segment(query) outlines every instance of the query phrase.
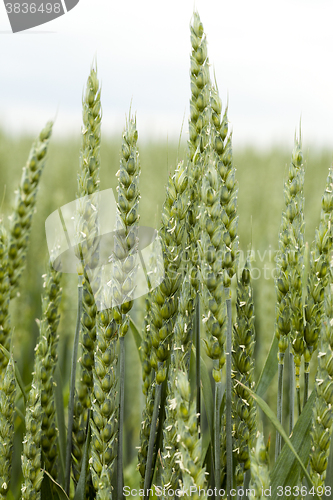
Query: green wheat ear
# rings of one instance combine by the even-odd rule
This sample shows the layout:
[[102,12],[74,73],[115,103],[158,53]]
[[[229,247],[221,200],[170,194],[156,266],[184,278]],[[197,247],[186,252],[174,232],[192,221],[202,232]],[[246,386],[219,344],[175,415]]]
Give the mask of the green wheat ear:
[[233,376],[234,380],[233,393],[233,411],[235,435],[235,453],[239,464],[238,471],[236,471],[237,483],[239,485],[243,484],[243,473],[250,468],[250,451],[254,444],[257,431],[256,420],[256,409],[254,400],[249,394],[237,381],[254,390],[254,347],[255,343],[254,314],[253,293],[251,283],[251,273],[250,264],[246,262],[240,278],[237,284],[237,300],[236,304],[237,312],[237,319],[234,328],[234,339],[232,355],[233,361]]
[[216,87],[211,89],[210,103],[211,111],[211,140],[213,155],[215,166],[220,178],[220,195],[221,213],[220,217],[223,225],[223,241],[225,248],[223,258],[224,280],[224,287],[230,287],[230,281],[236,272],[238,261],[238,248],[239,244],[238,233],[238,219],[237,208],[238,186],[236,178],[236,170],[233,162],[232,139],[232,133],[228,134],[228,107],[226,107],[222,117],[222,103]]
[[93,204],[98,206],[94,196],[99,187],[101,107],[100,98],[100,89],[96,69],[92,68],[87,83],[85,95],[83,101],[83,118],[82,141],[77,197],[82,198],[88,195],[92,195],[92,203],[79,203],[79,211],[77,219],[77,232],[86,236],[85,240],[80,243],[80,256],[83,260],[84,268],[83,301],[83,312],[81,324],[81,332],[82,354],[80,359],[81,373],[78,385],[78,395],[83,408],[90,408],[90,394],[92,387],[92,373],[94,346],[96,335],[96,307],[94,297],[87,273],[87,268],[94,270],[98,256],[98,211],[91,209]]
[[[181,266],[184,253],[184,242],[186,226],[185,221],[188,208],[187,169],[182,161],[177,167],[174,174],[169,177],[165,202],[162,211],[162,224],[159,232],[163,255],[163,262],[165,277],[161,284],[150,292],[149,297],[148,314],[147,319],[150,323],[146,326],[145,341],[145,350],[151,342],[152,348],[149,363],[146,367],[148,375],[147,379],[151,384],[148,390],[143,413],[143,422],[140,433],[139,466],[140,473],[144,478],[146,467],[149,437],[156,393],[155,381],[159,391],[167,373],[167,361],[170,355],[170,348],[173,342],[173,334],[178,308],[178,300],[183,270]],[[149,334],[149,344],[146,339]]]
[[199,215],[199,210],[201,199],[201,187],[202,177],[205,166],[206,152],[209,147],[210,137],[210,88],[211,84],[209,70],[209,65],[207,53],[207,42],[203,27],[198,13],[194,12],[192,23],[190,27],[191,33],[191,44],[192,48],[190,60],[190,75],[191,87],[190,110],[189,129],[188,152],[188,171],[189,183],[188,187],[190,202],[187,219],[188,244],[191,263],[191,268],[190,272],[193,289],[192,294],[199,289],[199,283],[197,267],[198,265],[198,255],[197,242],[200,237],[200,228],[197,223]]
[[[267,446],[265,446],[262,434],[258,432],[255,447],[250,451],[251,469],[250,491],[249,500],[257,500],[267,497],[261,493],[270,487],[269,464],[269,441]],[[253,489],[255,493],[253,496]]]
[[22,465],[23,480],[21,492],[23,500],[41,500],[41,484],[43,479],[42,462],[42,452],[41,447],[42,425],[41,384],[40,377],[36,376],[36,371],[33,375],[32,387],[29,393],[28,402],[26,409],[25,422],[26,431],[23,442]]
[[39,323],[40,334],[36,348],[32,385],[29,395],[25,418],[26,428],[26,433],[23,444],[22,467],[24,481],[22,487],[22,498],[39,500],[41,484],[43,478],[42,463],[45,464],[45,468],[55,479],[57,475],[57,458],[58,454],[57,441],[58,431],[56,426],[55,403],[53,388],[53,376],[57,358],[57,329],[60,317],[58,311],[61,295],[60,281],[61,273],[55,271],[49,261],[47,272],[44,276],[44,281],[42,299],[42,319]]
[[202,438],[198,438],[197,425],[196,402],[191,400],[190,395],[190,384],[185,366],[179,368],[175,384],[175,397],[174,404],[177,411],[177,435],[179,451],[177,457],[182,474],[182,478],[180,484],[184,489],[190,491],[190,488],[196,489],[193,495],[194,500],[207,497],[199,495],[199,488],[206,490],[205,467],[201,466]]
[[[275,334],[278,340],[278,358],[279,372],[277,417],[282,424],[283,373],[285,353],[288,347],[290,337],[295,358],[296,374],[296,386],[299,400],[300,402],[299,387],[299,372],[302,354],[304,353],[303,324],[302,284],[304,249],[304,198],[303,194],[304,176],[303,158],[300,144],[296,139],[284,189],[285,207],[283,211],[279,237],[279,250],[277,264],[276,291],[277,295]],[[277,432],[276,437],[276,457],[278,456],[281,446],[281,437]],[[293,403],[291,411],[293,412]]]
[[94,399],[92,403],[93,417],[91,420],[92,435],[91,440],[91,453],[90,468],[92,476],[93,485],[96,491],[96,500],[110,500],[112,497],[112,487],[111,482],[115,464],[115,459],[117,455],[118,415],[118,407],[116,395],[117,379],[116,371],[117,365],[117,355],[118,327],[113,315],[113,309],[105,309],[98,314],[96,347],[95,354],[95,360],[93,372],[94,378]]
[[162,487],[166,490],[170,489],[175,491],[178,487],[181,473],[177,457],[179,453],[177,408],[175,403],[176,391],[176,382],[178,371],[184,366],[188,372],[190,357],[192,325],[190,312],[193,306],[190,291],[190,285],[189,278],[187,275],[183,282],[179,298],[178,313],[174,329],[174,341],[171,353],[166,404],[165,409],[166,417],[163,423],[163,446],[162,457],[163,467],[161,475],[161,481]]
[[169,357],[172,343],[174,325],[177,315],[178,298],[183,270],[181,266],[184,249],[185,221],[188,208],[187,175],[187,169],[182,161],[177,167],[173,176],[169,178],[166,197],[162,212],[162,225],[159,233],[161,238],[165,275],[163,282],[152,291],[151,318],[150,330],[151,340],[155,355],[151,362],[156,372],[156,380],[159,385],[166,379],[166,362]]
[[116,308],[121,326],[119,333],[122,337],[127,333],[129,325],[129,318],[128,313],[132,308],[134,297],[134,292],[136,285],[137,253],[139,240],[138,236],[139,224],[139,201],[140,197],[139,186],[140,167],[139,154],[137,147],[138,133],[136,125],[136,119],[129,118],[124,131],[121,152],[120,170],[117,172],[118,182],[117,190],[118,194],[118,209],[116,221],[116,229],[114,239],[114,260],[113,258],[114,278],[112,284],[113,289],[112,294],[113,304]]
[[329,289],[326,295],[324,317],[321,328],[320,341],[320,347],[318,355],[318,368],[316,378],[316,386],[317,397],[315,402],[312,428],[311,439],[310,462],[310,476],[317,492],[319,487],[324,487],[330,449],[333,426],[333,394],[332,390],[333,386],[333,331],[332,327],[333,311],[333,300],[332,271],[328,270],[329,282]]
[[14,422],[16,385],[14,369],[14,362],[12,358],[9,359],[5,373],[0,392],[0,446],[1,450],[0,471],[0,500],[6,500],[11,476],[11,464],[13,448],[14,434]]
[[38,138],[34,143],[32,147],[26,164],[22,172],[21,182],[16,195],[16,199],[13,213],[10,219],[9,252],[9,264],[8,271],[12,298],[16,296],[21,275],[24,269],[33,215],[35,210],[36,200],[40,179],[44,166],[53,124],[50,121],[41,132]]
[[333,167],[330,167],[326,183],[326,188],[322,200],[321,220],[319,226],[315,234],[315,240],[310,255],[310,269],[307,286],[307,294],[305,308],[305,314],[306,324],[304,334],[304,338],[306,346],[304,355],[305,367],[305,384],[304,403],[306,402],[308,394],[309,366],[312,356],[318,345],[319,337],[324,309],[324,305],[325,287],[327,286],[329,278],[330,256],[332,245],[332,225],[333,203]]
[[56,421],[54,390],[54,372],[57,361],[57,347],[58,341],[57,328],[60,320],[59,309],[62,291],[60,284],[62,274],[53,268],[51,262],[48,262],[47,273],[43,276],[44,280],[42,299],[42,319],[40,323],[40,334],[38,343],[36,349],[36,357],[35,361],[36,371],[36,377],[40,377],[41,397],[41,405],[42,409],[41,418],[42,422],[41,431],[41,444],[45,468],[55,480],[58,474],[57,470],[58,466],[57,462],[58,452],[57,442],[58,432]]
[[[77,199],[83,198],[82,203],[78,200],[77,227],[77,233],[86,235],[84,241],[79,244],[80,258],[83,262],[83,273],[84,273],[81,326],[80,335],[81,350],[79,376],[77,383],[77,392],[75,398],[73,426],[73,468],[74,478],[77,483],[79,478],[85,440],[85,434],[88,411],[91,405],[91,395],[93,387],[93,376],[94,352],[96,337],[96,320],[97,310],[94,296],[90,281],[96,279],[98,274],[96,267],[99,257],[98,210],[93,209],[98,206],[99,175],[100,165],[101,119],[101,91],[96,68],[92,67],[88,79],[82,104],[83,112],[82,140],[78,181]],[[91,196],[88,202],[86,196]]]
[[[3,225],[2,221],[0,221],[0,344],[9,350],[10,342],[10,334],[11,330],[10,325],[9,307],[10,297],[10,285],[8,273],[8,238],[7,233]],[[0,352],[0,381],[3,379],[8,361],[7,357]]]
[[203,177],[201,193],[202,205],[200,211],[200,222],[201,234],[198,243],[200,262],[200,293],[203,306],[203,321],[205,325],[205,333],[204,340],[206,345],[207,355],[212,359],[217,361],[216,365],[213,370],[213,375],[215,382],[220,382],[221,378],[221,370],[225,362],[225,357],[224,346],[226,338],[227,315],[226,310],[226,304],[224,294],[223,274],[221,272],[224,246],[223,237],[224,226],[220,218],[221,209],[220,200],[220,179],[210,158],[207,159],[208,165],[207,169]]

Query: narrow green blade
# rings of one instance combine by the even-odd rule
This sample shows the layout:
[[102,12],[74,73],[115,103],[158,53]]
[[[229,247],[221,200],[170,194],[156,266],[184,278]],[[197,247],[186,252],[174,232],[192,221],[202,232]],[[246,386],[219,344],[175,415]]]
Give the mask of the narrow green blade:
[[277,360],[278,352],[278,340],[276,336],[274,336],[264,367],[259,378],[258,383],[256,387],[256,393],[259,397],[263,397],[277,372],[278,366],[278,358]]
[[[208,423],[211,437],[211,442],[214,442],[214,402],[211,383],[206,364],[205,363],[201,356],[200,361],[201,383],[203,396],[206,413]],[[192,351],[196,358],[196,350],[194,345],[192,345]]]
[[[299,463],[304,473],[306,479],[310,488],[313,486],[311,479],[305,466],[302,460],[295,449],[292,443],[288,437],[282,425],[281,425],[273,411],[272,411],[264,400],[243,384],[238,381],[238,383],[248,391],[256,401],[258,405],[266,415],[284,440],[286,444],[289,449],[288,454],[292,454],[296,459]],[[289,474],[289,469],[283,462],[280,467],[284,470],[284,474]],[[312,418],[312,413],[310,410],[311,416],[308,413],[306,417],[304,419],[308,425],[308,419]],[[280,492],[276,491],[274,493],[277,496],[274,498],[279,498],[278,493]],[[314,494],[313,498],[319,500],[318,496]],[[277,486],[282,486],[281,482]],[[310,409],[312,410],[312,404]],[[302,419],[303,412],[302,413],[301,417]],[[273,487],[272,489],[272,493],[273,495]],[[313,399],[312,402],[313,405]]]
[[74,500],[86,500],[86,487],[88,470],[89,454],[90,436],[91,438],[90,425],[90,410],[88,416],[86,439],[83,456],[80,476],[75,493]]
[[42,491],[41,500],[52,500],[50,499],[59,500],[69,500],[69,498],[62,487],[56,482],[48,472],[44,470],[44,476],[42,486]]
[[64,405],[62,387],[61,375],[59,365],[57,364],[55,369],[54,376],[54,393],[56,410],[56,414],[58,430],[59,434],[58,435],[60,458],[61,472],[62,486],[64,486],[65,476],[66,445],[66,431],[64,409]]
[[[300,465],[296,457],[291,453],[287,445],[285,444],[274,466],[271,476],[272,498],[277,500],[279,498],[278,494],[282,487],[289,486],[292,488],[298,485],[299,481]],[[303,463],[306,464],[309,456],[311,443],[311,437],[310,433],[312,424],[313,408],[316,396],[314,391],[313,391],[303,410],[301,415],[297,421],[292,434],[290,441]]]
[[131,317],[130,319],[130,323],[131,329],[136,346],[139,354],[139,358],[141,359],[140,353],[142,338],[139,332],[139,329]]

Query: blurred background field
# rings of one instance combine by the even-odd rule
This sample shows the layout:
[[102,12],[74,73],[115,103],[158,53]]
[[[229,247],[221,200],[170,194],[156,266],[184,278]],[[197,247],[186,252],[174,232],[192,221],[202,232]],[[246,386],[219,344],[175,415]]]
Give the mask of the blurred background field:
[[[273,278],[280,220],[283,206],[283,184],[286,168],[290,162],[292,142],[289,147],[279,147],[263,150],[245,148],[233,151],[239,186],[238,202],[241,260],[251,248],[256,322],[256,376],[257,380],[274,334],[275,291]],[[77,174],[79,163],[80,133],[75,137],[59,140],[51,140],[47,161],[41,182],[31,237],[26,269],[23,277],[20,296],[12,304],[12,316],[14,355],[25,382],[30,383],[33,364],[34,349],[38,333],[36,318],[40,318],[41,308],[40,296],[47,255],[45,231],[45,219],[57,208],[75,199]],[[140,201],[141,224],[158,229],[168,174],[173,171],[179,160],[186,159],[186,142],[145,142],[141,144],[139,135],[141,166],[140,188],[142,197]],[[23,166],[27,158],[33,137],[7,135],[3,130],[0,134],[0,181],[1,215],[7,228],[15,196],[14,192],[19,183]],[[141,370],[139,356],[132,338],[129,334],[125,339],[128,344],[126,366],[126,401],[131,402],[126,409],[125,454],[129,477],[133,471],[131,464],[135,464],[141,418]],[[321,199],[333,153],[328,150],[316,150],[303,144],[303,149],[306,173],[305,182],[305,205],[306,241],[311,244],[320,215]],[[69,378],[71,350],[76,318],[76,275],[63,275],[63,293],[59,331],[59,359],[66,397]],[[121,137],[102,136],[101,159],[101,189],[112,188],[116,191]],[[138,324],[142,325],[144,306],[143,299],[138,299],[133,313]],[[19,475],[20,459],[18,455],[14,459],[14,466]],[[274,408],[276,396],[270,393],[268,402]],[[15,424],[20,430],[20,417]],[[16,441],[22,441],[17,432]]]

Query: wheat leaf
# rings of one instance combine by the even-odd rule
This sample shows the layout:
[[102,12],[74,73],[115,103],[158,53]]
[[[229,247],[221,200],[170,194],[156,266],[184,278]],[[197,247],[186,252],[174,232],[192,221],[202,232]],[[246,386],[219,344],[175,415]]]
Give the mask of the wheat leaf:
[[74,500],[85,500],[86,496],[86,488],[88,468],[89,454],[89,447],[91,434],[90,429],[90,410],[88,410],[88,415],[86,439],[83,456],[81,468],[81,472],[80,476],[75,493]]
[[278,340],[275,335],[270,348],[270,350],[267,356],[264,367],[261,373],[256,389],[256,393],[258,396],[263,397],[265,393],[273,379],[276,374],[278,365],[277,361],[278,345]]
[[[241,384],[252,396],[255,400],[260,408],[266,415],[270,421],[283,438],[287,446],[290,450],[299,463],[303,471],[307,481],[310,488],[313,486],[311,479],[307,470],[304,464],[291,441],[288,437],[283,427],[278,420],[273,411],[272,411],[264,400],[239,381],[237,383]],[[285,466],[285,462],[282,463],[280,470],[285,470],[285,474],[289,474],[289,468]],[[312,412],[310,417],[303,417],[305,422],[308,423],[306,419],[312,418]],[[314,495],[313,498],[319,499],[317,495]],[[276,486],[282,486],[281,482]],[[278,491],[276,491],[273,493],[277,495]],[[300,418],[302,418],[303,412]]]
[[[271,474],[272,498],[277,499],[278,486],[282,486],[283,488],[288,485],[292,488],[298,485],[299,479],[300,466],[296,458],[290,452],[289,448],[285,445],[282,450],[277,461],[275,463],[273,470]],[[309,456],[311,443],[311,431],[313,411],[313,407],[315,400],[315,392],[313,392],[302,412],[301,416],[297,421],[290,439],[290,441],[301,460],[305,464]]]
[[49,473],[45,470],[43,470],[44,475],[43,479],[42,488],[41,500],[69,500],[69,498],[60,484],[55,481]]
[[61,375],[59,366],[57,363],[54,375],[55,382],[54,387],[54,392],[56,411],[57,423],[59,435],[58,434],[60,456],[61,472],[61,476],[64,480],[65,476],[65,470],[66,448],[66,431],[64,411],[64,405],[62,389]]
[[130,319],[130,323],[131,329],[136,346],[138,351],[139,357],[141,360],[140,353],[142,338],[139,332],[139,329],[131,317]]

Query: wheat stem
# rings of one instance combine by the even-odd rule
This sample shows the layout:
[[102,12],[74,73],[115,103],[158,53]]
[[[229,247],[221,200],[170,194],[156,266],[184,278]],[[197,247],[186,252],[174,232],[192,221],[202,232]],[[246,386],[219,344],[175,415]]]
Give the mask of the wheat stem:
[[161,398],[162,385],[158,383],[155,389],[155,395],[154,406],[151,424],[149,438],[148,450],[147,457],[147,461],[145,469],[144,484],[144,500],[149,499],[149,495],[150,494],[146,495],[147,491],[150,487],[153,473],[152,469],[153,457],[155,438],[159,409]]
[[119,338],[120,350],[119,357],[120,371],[119,375],[120,379],[119,392],[119,420],[118,443],[117,472],[117,498],[121,499],[123,495],[123,434],[124,412],[124,400],[125,378],[125,346],[124,341],[126,340],[122,336]]
[[81,320],[83,305],[82,301],[83,287],[83,276],[78,274],[78,306],[76,326],[73,348],[70,390],[68,410],[68,416],[67,439],[66,452],[65,475],[65,490],[68,496],[70,488],[70,475],[71,467],[72,445],[72,436],[74,412],[75,383],[79,339]]
[[229,288],[226,288],[225,291],[227,311],[227,331],[226,354],[226,441],[227,463],[227,495],[230,495],[230,491],[232,488],[233,466],[233,458],[232,453],[233,449],[232,436],[232,322],[231,299],[231,292]]

